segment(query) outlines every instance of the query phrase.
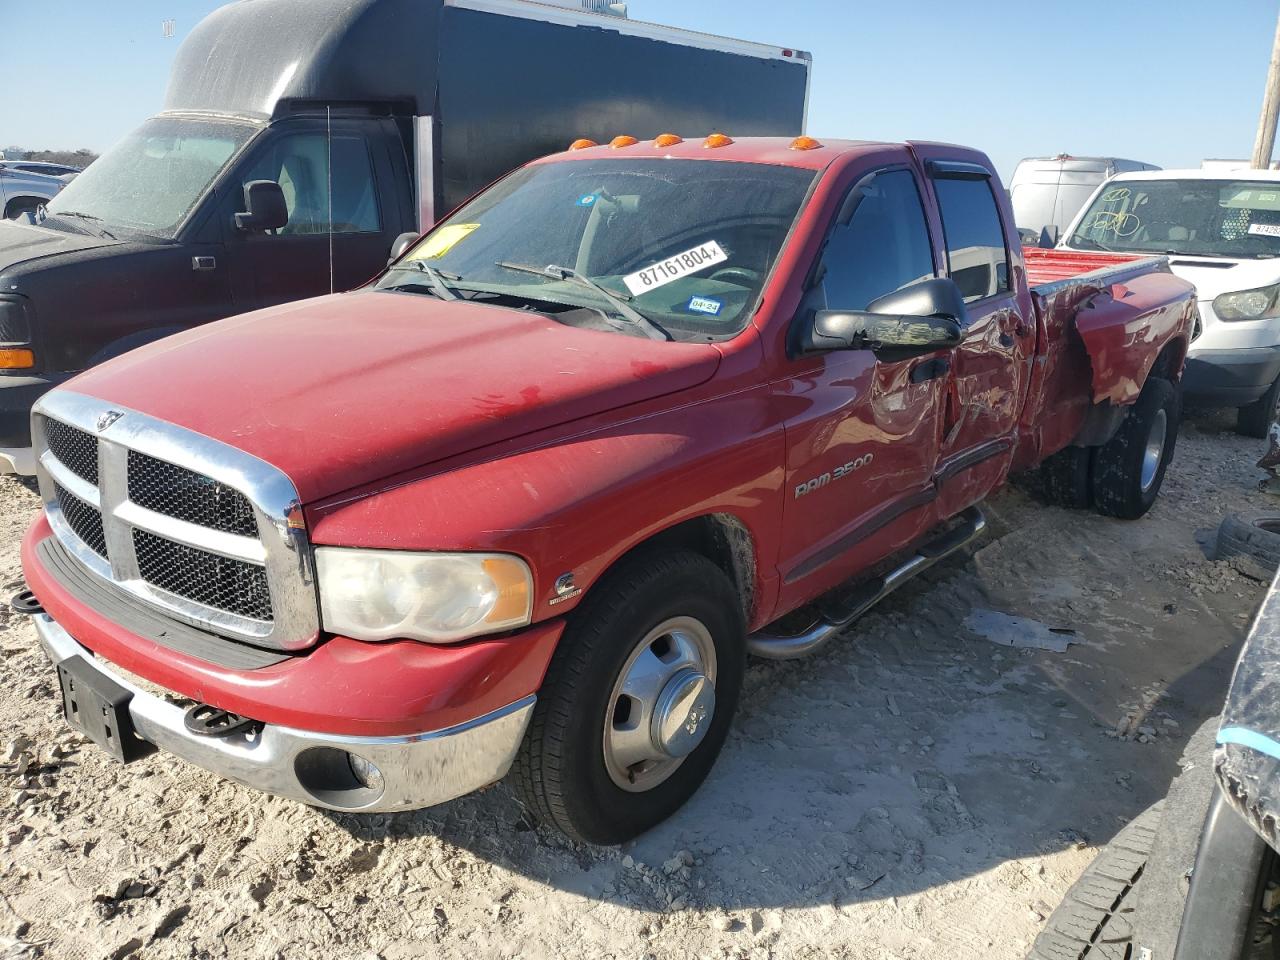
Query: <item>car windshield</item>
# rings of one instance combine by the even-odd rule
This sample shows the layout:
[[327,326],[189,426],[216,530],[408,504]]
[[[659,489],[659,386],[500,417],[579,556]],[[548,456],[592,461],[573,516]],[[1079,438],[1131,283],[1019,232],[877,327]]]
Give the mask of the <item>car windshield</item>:
[[1266,258],[1280,256],[1280,182],[1251,180],[1157,179],[1117,181],[1104,187],[1082,218],[1067,245],[1076,248],[1244,258]]
[[439,293],[439,281],[460,295],[542,310],[567,323],[593,326],[583,315],[611,314],[616,321],[611,328],[636,333],[646,322],[679,340],[714,340],[737,334],[748,322],[756,300],[814,180],[815,172],[782,166],[713,160],[616,158],[556,162],[523,168],[472,201],[427,235],[381,278],[377,287]]
[[185,218],[223,168],[261,128],[248,124],[156,117],[143,124],[78,175],[46,206],[48,221],[90,231],[131,232],[167,239],[172,238]]

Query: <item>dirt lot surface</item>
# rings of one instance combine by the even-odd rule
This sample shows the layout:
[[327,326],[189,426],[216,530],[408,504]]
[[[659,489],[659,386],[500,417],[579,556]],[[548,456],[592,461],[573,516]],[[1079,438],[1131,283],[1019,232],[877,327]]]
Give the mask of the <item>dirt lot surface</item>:
[[[52,674],[25,619],[0,611],[0,725],[6,745],[0,825],[0,957],[487,958],[1020,958],[1067,887],[1120,826],[1165,791],[1186,737],[1219,708],[1234,657],[1263,585],[1205,557],[1222,514],[1280,507],[1254,488],[1260,444],[1228,434],[1226,419],[1201,417],[1184,429],[1163,496],[1147,519],[1131,524],[1041,506],[1014,489],[990,503],[991,530],[969,557],[953,558],[901,592],[812,661],[753,664],[735,732],[709,781],[689,807],[663,826],[622,849],[589,849],[531,829],[505,785],[420,814],[360,818],[333,815],[253,793],[162,755],[121,768],[64,728]],[[17,541],[38,502],[24,487],[0,480],[0,581],[9,593],[21,585]],[[1064,652],[1003,646],[1010,638],[1069,647]]]

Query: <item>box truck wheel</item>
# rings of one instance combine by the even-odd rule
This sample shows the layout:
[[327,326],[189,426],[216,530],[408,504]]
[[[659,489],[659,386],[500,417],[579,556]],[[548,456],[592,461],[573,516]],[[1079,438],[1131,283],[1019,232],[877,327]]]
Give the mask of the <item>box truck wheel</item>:
[[745,627],[740,598],[724,571],[696,552],[644,553],[624,562],[591,591],[573,615],[549,667],[527,734],[513,769],[514,785],[534,817],[580,841],[614,845],[632,838],[670,816],[696,791],[718,757],[736,707],[745,664]]
[[1243,407],[1237,408],[1237,432],[1245,436],[1257,438],[1266,438],[1272,423],[1280,417],[1280,377],[1278,377],[1263,397]]
[[1144,515],[1155,501],[1174,453],[1181,412],[1180,398],[1174,385],[1166,380],[1151,376],[1114,436],[1095,452],[1092,477],[1093,502],[1097,510],[1104,515],[1127,519],[1136,519]]

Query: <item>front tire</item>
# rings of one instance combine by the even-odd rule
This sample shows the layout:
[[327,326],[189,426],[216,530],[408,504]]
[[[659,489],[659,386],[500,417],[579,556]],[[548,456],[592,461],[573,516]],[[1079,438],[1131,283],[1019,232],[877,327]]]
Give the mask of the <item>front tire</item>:
[[706,557],[682,550],[671,554],[645,553],[623,563],[594,588],[573,615],[549,667],[528,730],[513,768],[514,785],[533,817],[577,840],[597,844],[621,844],[661,822],[685,804],[705,779],[720,752],[737,705],[745,663],[745,626],[740,597],[726,574]]
[[1244,436],[1262,439],[1267,437],[1271,425],[1280,415],[1280,377],[1278,377],[1263,397],[1243,407],[1237,408],[1237,419],[1236,432]]
[[1123,519],[1138,519],[1148,511],[1157,497],[1169,464],[1173,457],[1181,416],[1181,404],[1177,388],[1167,380],[1151,377],[1147,381],[1137,401],[1130,410],[1115,435],[1095,453],[1092,477],[1093,503],[1100,514]]

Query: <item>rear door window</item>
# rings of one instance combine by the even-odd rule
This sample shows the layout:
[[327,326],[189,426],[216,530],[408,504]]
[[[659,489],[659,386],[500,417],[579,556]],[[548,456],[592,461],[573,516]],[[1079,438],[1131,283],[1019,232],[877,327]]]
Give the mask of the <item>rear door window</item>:
[[829,238],[824,257],[825,273],[823,279],[827,309],[856,311],[863,310],[874,300],[936,274],[921,197],[912,173],[907,170],[891,170],[879,174],[855,188],[863,193],[847,225],[837,225]]
[[977,301],[1009,289],[1008,257],[1001,220],[989,179],[940,177],[933,180],[939,205],[944,233],[949,275],[959,286],[966,302]]

